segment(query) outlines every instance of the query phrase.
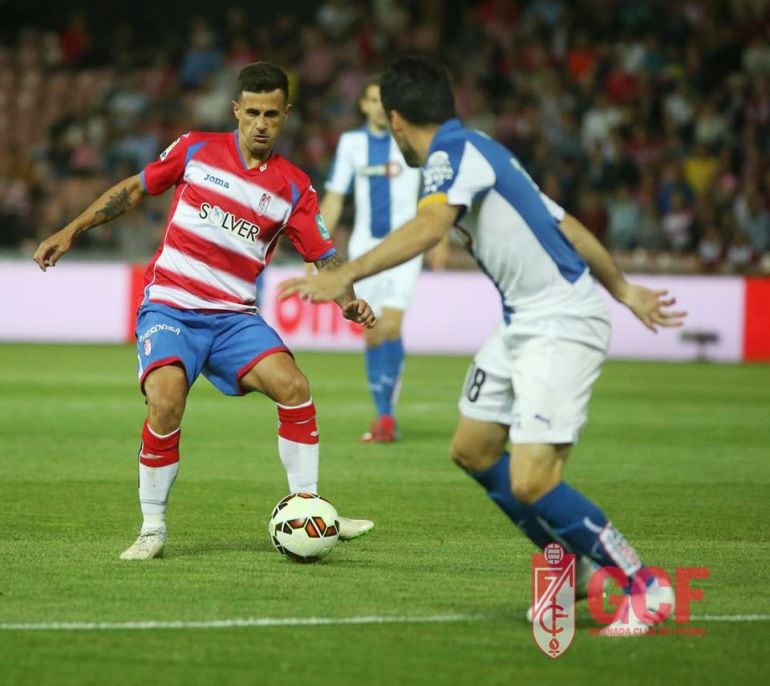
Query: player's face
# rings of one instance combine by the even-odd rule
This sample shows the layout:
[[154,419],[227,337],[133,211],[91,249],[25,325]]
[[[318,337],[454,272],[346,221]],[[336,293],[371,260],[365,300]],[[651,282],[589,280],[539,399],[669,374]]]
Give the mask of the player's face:
[[422,166],[424,162],[420,157],[409,139],[407,131],[403,124],[403,120],[395,110],[390,113],[389,129],[391,134],[403,156],[405,161],[409,167],[418,168]]
[[287,102],[283,90],[277,89],[270,92],[255,92],[243,91],[239,99],[233,102],[233,111],[238,123],[239,144],[247,149],[253,157],[263,160],[268,156],[291,108]]
[[372,84],[367,87],[365,94],[360,101],[360,108],[367,118],[368,124],[376,130],[384,131],[387,127],[388,121],[386,113],[382,105],[379,85]]

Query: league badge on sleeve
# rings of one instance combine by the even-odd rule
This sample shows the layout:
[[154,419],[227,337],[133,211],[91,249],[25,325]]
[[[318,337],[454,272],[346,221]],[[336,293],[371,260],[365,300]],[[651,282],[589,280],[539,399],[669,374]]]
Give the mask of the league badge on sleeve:
[[540,649],[548,656],[555,659],[563,654],[571,644],[575,634],[575,579],[576,567],[574,554],[568,553],[557,543],[548,543],[542,553],[534,554],[532,558],[532,628],[535,641]]
[[330,236],[328,229],[325,224],[324,220],[321,214],[319,212],[316,216],[316,223],[319,233],[324,240],[329,240]]
[[179,137],[170,144],[164,151],[160,153],[159,158],[163,162],[166,158],[175,147],[179,143],[181,139],[186,137],[190,134],[188,132]]

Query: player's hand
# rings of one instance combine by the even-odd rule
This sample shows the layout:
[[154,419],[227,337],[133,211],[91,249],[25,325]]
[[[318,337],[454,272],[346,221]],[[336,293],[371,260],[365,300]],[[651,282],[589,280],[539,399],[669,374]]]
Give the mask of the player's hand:
[[377,321],[369,303],[362,299],[355,299],[345,302],[341,309],[345,318],[349,320],[360,324],[367,328],[373,328]]
[[72,240],[70,233],[63,229],[41,242],[33,255],[33,259],[44,272],[47,267],[54,267],[61,256],[71,248]]
[[676,303],[676,299],[668,294],[668,290],[652,290],[642,286],[629,283],[621,300],[647,328],[654,332],[660,327],[672,328],[682,326],[684,317],[688,315],[686,311],[673,311],[669,309]]
[[313,302],[326,302],[338,300],[348,292],[352,282],[342,273],[342,269],[327,270],[315,276],[295,277],[278,284],[278,300],[284,300],[298,293],[302,299],[307,299]]

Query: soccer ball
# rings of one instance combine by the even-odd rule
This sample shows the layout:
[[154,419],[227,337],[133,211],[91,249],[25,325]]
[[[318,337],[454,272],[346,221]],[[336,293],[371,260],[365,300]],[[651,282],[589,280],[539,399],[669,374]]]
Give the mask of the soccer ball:
[[268,532],[272,542],[277,551],[293,560],[300,562],[315,562],[330,552],[338,542],[339,527],[338,516],[335,508],[328,500],[316,494],[300,492],[287,495],[274,508],[268,524]]

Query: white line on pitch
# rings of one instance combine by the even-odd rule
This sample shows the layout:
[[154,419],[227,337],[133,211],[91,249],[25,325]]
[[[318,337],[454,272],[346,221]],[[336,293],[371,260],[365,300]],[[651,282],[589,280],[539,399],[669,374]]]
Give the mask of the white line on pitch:
[[[252,618],[198,621],[151,621],[129,622],[59,622],[37,623],[0,623],[0,631],[89,631],[112,630],[191,629],[264,628],[271,627],[357,625],[415,623],[450,623],[480,621],[488,618],[478,615],[453,614],[449,615],[409,616],[372,616],[327,618],[319,617],[297,618]],[[770,621],[770,614],[722,615],[712,615],[691,616],[691,622],[733,622],[738,623]]]
[[710,622],[708,621],[719,622],[757,622],[770,621],[770,614],[757,614],[735,615],[716,615],[706,614],[708,615],[695,616],[691,616],[691,621],[696,622],[701,621]]
[[252,618],[200,621],[150,621],[128,622],[59,622],[37,623],[8,623],[0,624],[0,631],[69,631],[114,630],[181,629],[218,629],[250,627],[317,626],[330,625],[352,625],[414,623],[447,623],[479,620],[484,618],[477,616],[455,614],[453,615],[408,616],[370,616],[329,618],[319,617],[297,618]]

